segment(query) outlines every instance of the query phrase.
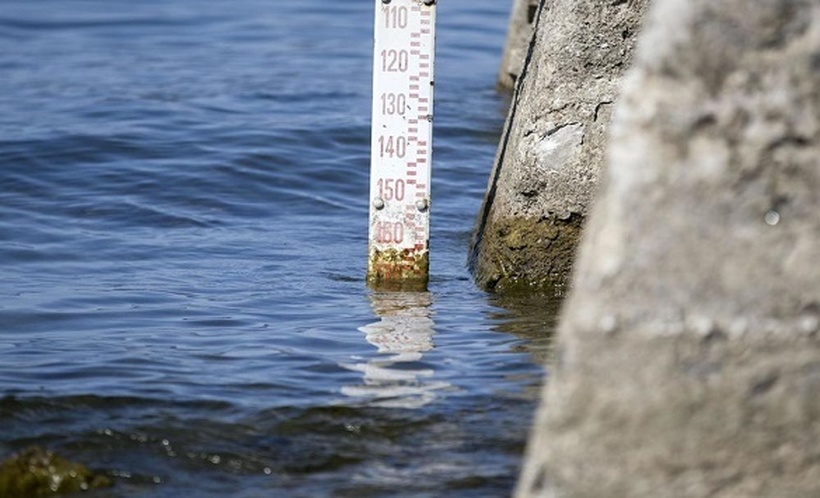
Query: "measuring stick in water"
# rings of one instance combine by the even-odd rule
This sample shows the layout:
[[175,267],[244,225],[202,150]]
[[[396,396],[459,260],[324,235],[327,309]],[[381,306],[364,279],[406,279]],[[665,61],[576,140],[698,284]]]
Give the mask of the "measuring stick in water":
[[375,0],[375,39],[374,48],[368,263],[367,282],[374,288],[397,289],[426,289],[429,276],[429,237],[434,75],[436,8],[436,0]]

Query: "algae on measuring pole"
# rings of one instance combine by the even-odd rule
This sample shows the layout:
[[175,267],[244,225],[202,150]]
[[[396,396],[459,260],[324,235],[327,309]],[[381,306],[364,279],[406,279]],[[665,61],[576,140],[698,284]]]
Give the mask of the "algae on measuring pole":
[[379,290],[426,291],[429,278],[429,250],[406,249],[400,250],[390,248],[385,250],[372,249],[369,257],[367,279],[368,285],[372,288]]

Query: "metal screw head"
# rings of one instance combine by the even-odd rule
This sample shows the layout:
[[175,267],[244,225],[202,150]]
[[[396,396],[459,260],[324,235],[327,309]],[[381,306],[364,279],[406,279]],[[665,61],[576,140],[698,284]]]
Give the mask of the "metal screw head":
[[375,198],[373,201],[373,206],[376,210],[380,210],[384,208],[385,206],[385,202],[383,199],[379,198]]
[[424,4],[429,6],[435,4],[436,2],[436,0],[424,0],[423,2]]
[[429,204],[427,200],[425,199],[420,199],[415,202],[415,205],[419,212],[425,212],[429,209]]
[[391,0],[382,0],[382,3],[385,4],[390,4],[391,2]]
[[779,213],[775,210],[770,210],[765,214],[764,219],[767,224],[771,226],[777,225],[780,221],[781,217]]

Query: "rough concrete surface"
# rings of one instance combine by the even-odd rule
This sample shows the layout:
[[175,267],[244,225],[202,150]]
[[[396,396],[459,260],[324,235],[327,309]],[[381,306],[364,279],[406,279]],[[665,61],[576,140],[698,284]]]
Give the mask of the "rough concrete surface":
[[617,98],[622,74],[631,61],[632,49],[648,0],[613,1],[581,0],[543,0],[536,20],[535,35],[511,107],[474,236],[470,264],[479,285],[488,289],[500,290],[519,287],[562,288],[568,280],[580,231],[596,190],[613,105]]
[[805,0],[655,0],[613,120],[608,158],[600,194],[588,223],[570,295],[561,318],[556,360],[537,419],[517,497],[713,497],[810,498],[820,495],[820,1]]
[[513,0],[513,3],[505,46],[498,78],[498,86],[503,89],[513,89],[522,71],[530,43],[533,35],[536,17],[540,2],[539,0]]

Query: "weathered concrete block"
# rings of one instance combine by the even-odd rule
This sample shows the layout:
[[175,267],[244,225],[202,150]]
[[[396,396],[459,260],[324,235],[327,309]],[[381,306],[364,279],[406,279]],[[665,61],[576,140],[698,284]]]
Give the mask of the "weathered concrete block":
[[482,287],[499,290],[512,287],[561,287],[568,279],[582,223],[592,202],[603,157],[612,106],[618,97],[620,77],[630,63],[633,45],[648,0],[613,1],[581,0],[553,0],[542,2],[531,53],[514,97],[476,229],[470,262],[478,284]]
[[533,36],[536,16],[539,8],[540,0],[513,0],[513,2],[505,46],[498,78],[498,87],[505,89],[513,89],[523,69],[529,46]]
[[558,353],[532,439],[517,497],[820,497],[820,87],[820,3],[815,0],[654,0],[632,71],[628,74],[613,122],[606,172],[585,235],[571,292],[559,328]]

